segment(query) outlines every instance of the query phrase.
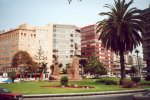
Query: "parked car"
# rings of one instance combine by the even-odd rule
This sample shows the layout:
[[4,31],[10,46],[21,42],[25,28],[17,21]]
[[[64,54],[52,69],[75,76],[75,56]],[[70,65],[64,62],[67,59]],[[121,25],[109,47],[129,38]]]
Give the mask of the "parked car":
[[148,91],[141,93],[137,93],[132,95],[133,99],[134,100],[150,100],[150,90],[146,90]]
[[14,93],[13,93],[9,90],[4,88],[0,88],[0,100],[23,100],[23,98],[22,94]]

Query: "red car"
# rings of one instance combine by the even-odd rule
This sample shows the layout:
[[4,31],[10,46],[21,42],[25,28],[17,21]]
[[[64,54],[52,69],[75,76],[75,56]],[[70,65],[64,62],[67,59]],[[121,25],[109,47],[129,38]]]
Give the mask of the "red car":
[[23,100],[23,96],[21,94],[13,93],[9,90],[4,88],[0,88],[0,100]]

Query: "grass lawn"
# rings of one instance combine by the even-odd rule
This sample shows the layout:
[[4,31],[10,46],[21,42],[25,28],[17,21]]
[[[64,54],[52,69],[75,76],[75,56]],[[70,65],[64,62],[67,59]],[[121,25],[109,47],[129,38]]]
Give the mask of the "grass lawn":
[[[30,82],[15,83],[5,84],[0,84],[0,87],[6,88],[11,90],[12,92],[16,92],[24,94],[51,94],[68,93],[75,93],[90,92],[94,92],[111,91],[127,90],[140,89],[138,88],[121,88],[120,86],[114,85],[106,85],[98,83],[94,83],[96,82],[92,79],[86,79],[88,80],[77,81],[69,82],[69,84],[75,84],[79,86],[79,85],[90,86],[94,86],[95,88],[88,89],[78,88],[60,88],[44,87],[40,87],[43,86],[49,86],[60,85],[60,82],[50,82],[46,81]],[[150,88],[150,86],[146,86],[148,87],[142,87],[145,88]]]

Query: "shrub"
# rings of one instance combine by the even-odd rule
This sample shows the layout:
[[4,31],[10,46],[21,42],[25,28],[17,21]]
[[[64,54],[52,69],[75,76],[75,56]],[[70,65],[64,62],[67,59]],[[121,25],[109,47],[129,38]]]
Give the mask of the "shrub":
[[98,83],[105,83],[106,80],[102,79],[99,79],[94,82]]
[[60,80],[61,85],[63,86],[67,86],[68,84],[68,77],[66,76],[62,76]]
[[55,80],[57,79],[51,76],[49,76],[49,81]]
[[145,78],[146,81],[150,81],[150,75],[147,75]]
[[14,83],[14,81],[16,78],[16,72],[14,71],[10,72],[8,74],[13,83]]
[[141,79],[139,78],[141,77],[132,77],[131,80],[136,83],[139,83]]
[[140,80],[140,85],[150,85],[150,81],[142,80],[141,82]]
[[96,79],[96,83],[103,83],[107,85],[117,85],[119,81],[118,78],[105,77],[103,77],[101,78],[97,80]]
[[106,80],[105,83],[107,85],[117,85],[119,83],[117,81],[111,80]]
[[126,80],[123,85],[124,88],[133,88],[138,86],[132,81],[128,80]]

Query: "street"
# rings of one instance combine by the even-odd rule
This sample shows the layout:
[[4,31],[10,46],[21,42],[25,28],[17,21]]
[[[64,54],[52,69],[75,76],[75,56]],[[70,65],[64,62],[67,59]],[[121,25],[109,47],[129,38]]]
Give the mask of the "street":
[[110,94],[108,95],[100,95],[86,96],[81,96],[67,97],[53,97],[39,98],[26,98],[23,100],[132,100],[132,99],[131,95],[133,94]]

